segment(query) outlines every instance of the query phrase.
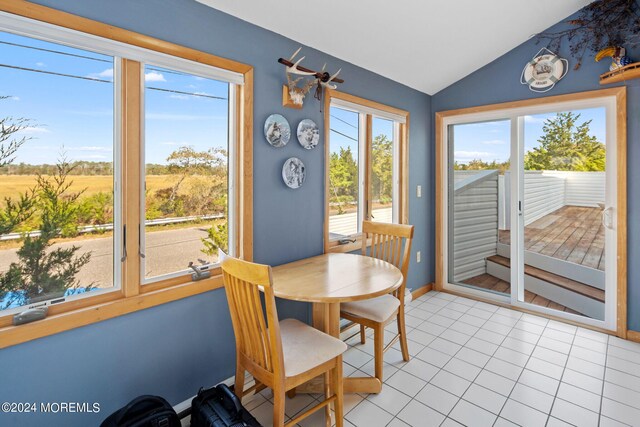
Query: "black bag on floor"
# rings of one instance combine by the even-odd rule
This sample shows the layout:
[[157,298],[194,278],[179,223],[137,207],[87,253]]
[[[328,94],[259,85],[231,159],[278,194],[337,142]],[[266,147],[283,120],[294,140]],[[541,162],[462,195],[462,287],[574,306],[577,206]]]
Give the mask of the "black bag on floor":
[[175,411],[169,403],[160,396],[144,395],[136,398],[130,402],[124,407],[113,413],[103,421],[100,427],[181,427],[181,423]]
[[192,400],[191,417],[191,427],[262,427],[252,415],[241,405],[240,401],[230,388],[224,384],[219,384],[218,386],[207,389],[201,388],[196,397]]

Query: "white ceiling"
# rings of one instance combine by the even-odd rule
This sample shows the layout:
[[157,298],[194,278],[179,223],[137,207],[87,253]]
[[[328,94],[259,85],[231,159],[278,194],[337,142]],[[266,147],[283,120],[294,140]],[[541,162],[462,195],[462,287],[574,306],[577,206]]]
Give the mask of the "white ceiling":
[[327,0],[320,1],[297,0],[196,0],[249,22],[270,30],[428,94],[434,94],[492,61],[528,39],[588,4],[590,0]]

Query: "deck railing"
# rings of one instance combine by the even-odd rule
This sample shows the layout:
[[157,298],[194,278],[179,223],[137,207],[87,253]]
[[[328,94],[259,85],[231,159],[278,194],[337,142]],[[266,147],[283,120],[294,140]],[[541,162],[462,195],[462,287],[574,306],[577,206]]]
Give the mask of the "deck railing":
[[[511,178],[509,170],[502,175],[496,170],[484,171],[454,171],[452,182],[453,211],[449,215],[449,243],[449,271],[453,279],[457,282],[486,273],[486,258],[498,253],[498,230],[510,230]],[[604,202],[605,186],[605,172],[541,171],[524,171],[524,212],[525,226],[565,206],[580,206],[597,207]]]

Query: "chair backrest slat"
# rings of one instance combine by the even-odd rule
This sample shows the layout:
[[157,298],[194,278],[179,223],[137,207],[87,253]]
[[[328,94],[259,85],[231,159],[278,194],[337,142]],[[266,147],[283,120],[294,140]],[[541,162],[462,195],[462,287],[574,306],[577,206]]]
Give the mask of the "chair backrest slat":
[[[233,258],[221,253],[221,266],[223,273],[223,278],[236,339],[236,350],[261,369],[273,375],[281,375],[283,371],[283,364],[281,340],[274,295],[272,287],[271,270],[269,266],[252,263]],[[265,298],[266,317],[261,302],[261,289]],[[251,372],[250,366],[246,368]]]
[[[411,246],[414,230],[414,225],[396,224],[392,224],[368,221],[363,221],[362,255],[367,255],[390,263],[399,268],[402,273],[404,278],[403,283],[396,294],[399,298],[403,298],[410,257]],[[371,237],[371,244],[367,254],[367,241]]]

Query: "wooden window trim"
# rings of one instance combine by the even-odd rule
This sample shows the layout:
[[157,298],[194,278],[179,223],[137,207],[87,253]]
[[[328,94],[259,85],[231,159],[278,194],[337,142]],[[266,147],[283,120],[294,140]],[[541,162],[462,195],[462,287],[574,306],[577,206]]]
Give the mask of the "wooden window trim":
[[[189,48],[22,0],[0,3],[0,11],[143,48],[242,74],[245,84],[237,86],[236,94],[237,132],[236,203],[232,208],[237,221],[236,246],[239,256],[248,260],[253,259],[253,70],[252,66]],[[126,244],[129,260],[123,265],[121,289],[69,301],[49,307],[49,317],[39,321],[19,326],[11,326],[12,315],[0,316],[0,348],[6,347],[83,326],[220,288],[223,284],[219,268],[214,270],[211,278],[195,282],[189,281],[188,275],[146,285],[141,285],[138,239],[128,238]],[[140,194],[141,183],[140,164],[142,106],[140,97],[142,93],[141,63],[134,60],[122,59],[122,147],[123,183],[128,187],[128,194]],[[140,223],[140,205],[138,197],[134,198],[123,198],[123,223],[128,224],[130,237],[138,234],[134,227]]]
[[[410,112],[404,110],[335,90],[328,89],[325,93],[324,104],[325,172],[325,190],[324,253],[333,252],[340,253],[349,252],[360,249],[362,245],[362,232],[351,236],[356,242],[340,245],[338,241],[329,239],[329,201],[330,197],[329,192],[330,183],[329,178],[330,148],[330,111],[332,98],[349,102],[373,109],[404,117],[406,122],[400,124],[399,141],[399,166],[398,171],[400,175],[399,202],[398,221],[403,224],[408,223],[408,174],[409,170],[408,161]],[[366,114],[366,126],[365,157],[364,161],[366,166],[364,189],[365,219],[370,219],[372,205],[370,194],[371,168],[372,122],[371,114]],[[369,240],[366,245],[371,245]]]
[[[436,112],[435,116],[436,188],[436,273],[435,290],[443,291],[445,279],[444,246],[443,242],[447,237],[444,231],[445,224],[444,211],[447,201],[447,194],[443,187],[443,174],[446,170],[447,165],[443,164],[443,152],[446,142],[444,123],[445,118],[469,114],[536,106],[541,105],[609,97],[615,97],[617,115],[616,119],[617,195],[617,279],[618,283],[617,296],[617,316],[616,335],[626,340],[629,332],[627,328],[627,314],[628,310],[627,291],[628,274],[627,267],[627,245],[628,241],[627,232],[627,103],[626,86],[619,87],[532,99],[493,104],[446,111]],[[518,311],[519,307],[512,307]]]

